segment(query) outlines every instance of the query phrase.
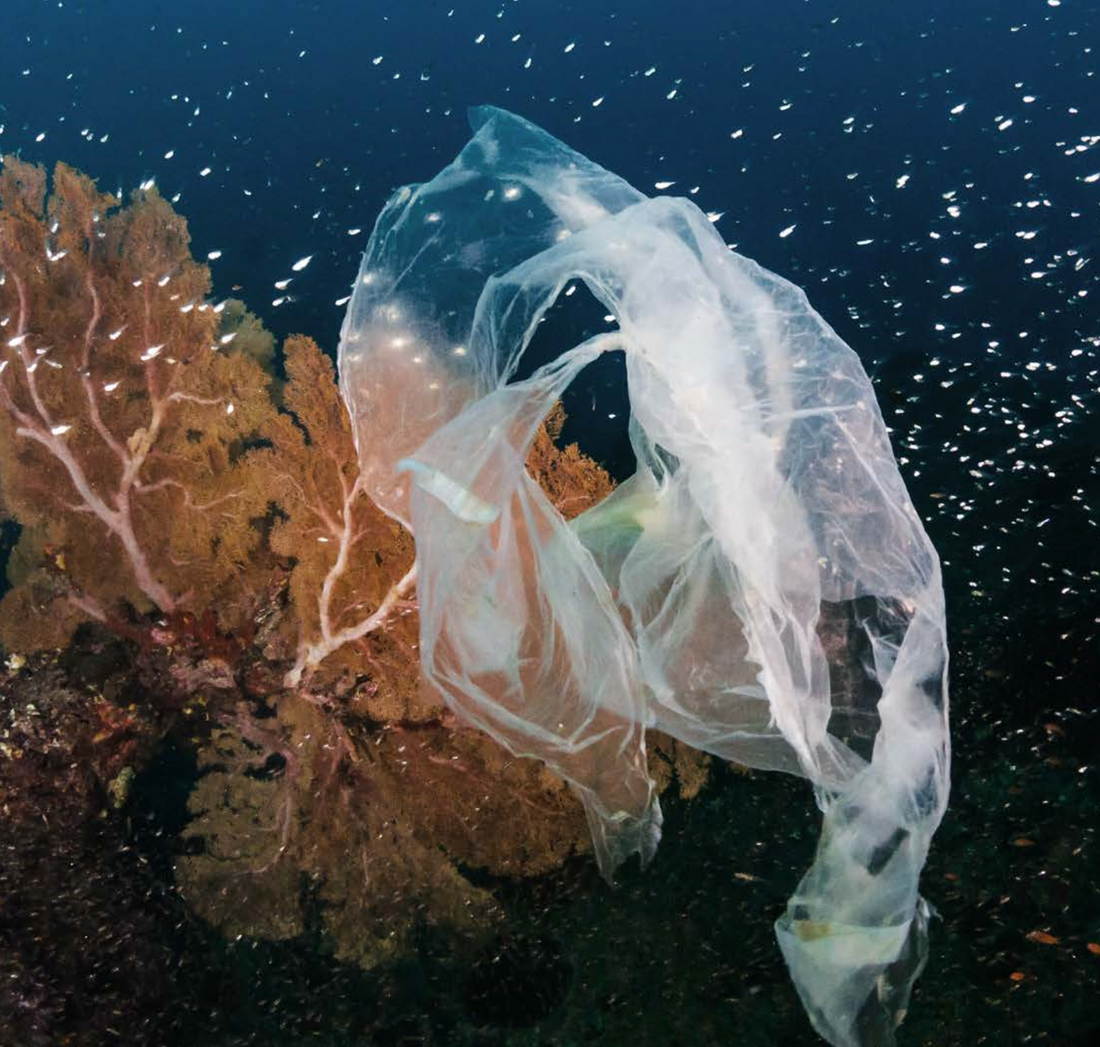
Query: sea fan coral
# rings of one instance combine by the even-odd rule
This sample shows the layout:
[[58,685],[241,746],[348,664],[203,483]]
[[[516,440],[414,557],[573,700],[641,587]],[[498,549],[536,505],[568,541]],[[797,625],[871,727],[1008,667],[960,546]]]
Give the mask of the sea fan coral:
[[190,256],[186,223],[152,187],[138,192],[127,208],[64,163],[57,166],[48,202],[44,171],[8,156],[0,178],[0,466],[7,510],[23,526],[14,590],[5,597],[0,623],[8,649],[26,650],[62,644],[82,618],[105,620],[119,603],[163,612],[217,606],[224,616],[241,605],[262,531],[250,522],[266,512],[268,494],[256,480],[249,445],[259,427],[274,414],[264,372],[251,355],[233,352],[232,335],[219,336],[218,308],[209,304],[210,274]]

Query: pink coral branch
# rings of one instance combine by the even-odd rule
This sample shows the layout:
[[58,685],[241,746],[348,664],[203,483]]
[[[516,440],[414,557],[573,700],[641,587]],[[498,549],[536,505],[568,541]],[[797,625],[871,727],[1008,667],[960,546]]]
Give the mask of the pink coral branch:
[[106,612],[100,603],[86,594],[70,593],[68,597],[69,602],[91,618],[100,622],[106,622],[108,617]]
[[133,486],[134,493],[145,494],[170,487],[182,490],[184,495],[184,507],[196,511],[206,511],[224,502],[242,497],[243,492],[239,490],[230,492],[204,503],[196,503],[192,501],[190,489],[184,484],[173,478],[163,478],[157,481],[147,484],[136,480]]
[[[36,372],[37,361],[31,357],[28,342],[29,308],[25,284],[18,273],[11,272],[19,303],[17,330],[9,344],[17,349],[25,370],[27,390],[37,418],[16,406],[6,386],[0,386],[0,401],[17,419],[16,435],[37,442],[64,468],[83,503],[120,542],[130,561],[136,582],[143,593],[163,611],[174,611],[176,603],[170,592],[154,576],[145,553],[136,536],[131,519],[129,493],[151,444],[149,433],[159,426],[160,404],[155,404],[153,421],[129,453],[118,445],[123,467],[121,480],[112,507],[94,490],[83,467],[64,438],[69,429],[55,423],[38,390]],[[98,324],[98,295],[93,298],[93,321]],[[91,322],[86,330],[86,339],[95,329]],[[94,389],[89,395],[94,399]]]
[[328,536],[339,539],[341,528],[327,510],[323,502],[320,498],[312,502],[300,483],[292,475],[285,473],[280,473],[278,479],[297,493],[303,505],[312,513],[320,519],[325,526]]
[[166,398],[168,402],[186,402],[193,403],[205,406],[218,406],[226,401],[222,398],[214,399],[204,398],[176,391],[169,394]]
[[[95,332],[102,315],[100,299],[90,267],[85,275],[85,285],[92,302],[92,315],[85,330],[80,375],[88,406],[89,416],[94,429],[120,460],[125,461],[126,453],[122,445],[109,430],[103,421],[99,410],[98,401],[89,370],[91,358],[91,348]],[[90,241],[93,233],[89,229],[88,234]]]
[[344,495],[342,511],[342,527],[339,533],[339,545],[336,559],[325,578],[319,600],[319,616],[322,635],[325,641],[332,641],[331,600],[336,584],[345,572],[353,534],[353,503],[361,488],[361,477],[357,478],[350,491],[341,470],[340,480]]
[[284,686],[296,688],[305,669],[315,667],[329,655],[345,644],[354,642],[383,627],[397,608],[402,604],[402,597],[415,585],[417,570],[415,563],[400,580],[394,584],[376,610],[357,624],[333,632],[330,624],[326,631],[322,622],[322,638],[312,642],[304,640],[300,641],[296,664],[284,677]]
[[356,500],[363,494],[363,482],[361,474],[350,482],[337,458],[330,451],[329,456],[335,464],[343,498],[338,526],[324,507],[309,507],[329,525],[338,543],[337,554],[324,579],[318,601],[319,638],[309,639],[303,631],[295,665],[284,677],[284,686],[297,687],[306,669],[314,667],[345,644],[356,642],[371,632],[382,628],[401,603],[404,596],[416,581],[416,564],[392,587],[376,610],[356,624],[338,630],[332,608],[333,597],[337,586],[347,571],[351,548],[363,535],[355,525],[354,514]]

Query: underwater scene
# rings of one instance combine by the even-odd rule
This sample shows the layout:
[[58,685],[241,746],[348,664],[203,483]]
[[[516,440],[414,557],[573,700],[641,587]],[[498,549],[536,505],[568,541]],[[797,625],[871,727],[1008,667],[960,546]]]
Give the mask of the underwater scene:
[[0,31],[0,1047],[594,1047],[1092,1045],[1100,1041],[1100,359],[1100,4],[1082,0],[641,2],[285,0],[2,0]]

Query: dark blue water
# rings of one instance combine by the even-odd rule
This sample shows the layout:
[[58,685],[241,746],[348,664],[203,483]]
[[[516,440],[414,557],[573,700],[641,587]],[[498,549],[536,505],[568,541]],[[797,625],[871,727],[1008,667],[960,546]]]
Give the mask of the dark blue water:
[[[991,1042],[1086,1042],[1100,1022],[1086,994],[1065,987],[1100,976],[1100,958],[1084,948],[1100,934],[1100,911],[1081,900],[1095,860],[1095,752],[1100,662],[1100,361],[1100,5],[1079,0],[928,0],[879,5],[862,0],[738,2],[425,2],[205,0],[4,0],[0,9],[0,151],[49,164],[63,159],[124,193],[150,177],[189,219],[197,258],[211,252],[216,294],[241,296],[277,336],[306,331],[334,352],[346,294],[375,215],[395,186],[432,177],[467,140],[466,107],[489,102],[520,113],[649,193],[690,194],[735,248],[799,284],[872,373],[906,481],[944,559],[956,664],[957,804],[934,848],[928,892],[955,933],[924,979],[922,1042],[970,1042],[989,1027]],[[572,435],[619,472],[622,440],[603,424],[622,401],[613,369],[571,395]],[[1020,766],[1046,767],[1042,724],[1061,724],[1075,744],[1024,799],[1008,800]],[[1019,856],[1004,841],[1028,820],[1061,824],[1058,858]],[[968,863],[982,868],[983,883],[953,902],[934,879]],[[1026,933],[1059,923],[1071,954],[1026,944]],[[1024,981],[1010,981],[1020,948],[1040,950]],[[999,896],[1040,898],[1007,918],[997,915]],[[1070,895],[1042,893],[1052,879],[1078,884]],[[652,883],[630,899],[660,909]],[[1035,806],[1005,815],[1005,802]]]

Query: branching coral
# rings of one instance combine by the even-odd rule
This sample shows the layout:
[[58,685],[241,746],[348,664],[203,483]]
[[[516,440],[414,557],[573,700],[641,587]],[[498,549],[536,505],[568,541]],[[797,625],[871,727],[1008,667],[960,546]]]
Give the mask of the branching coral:
[[255,480],[247,443],[274,410],[265,388],[266,374],[250,355],[232,352],[231,336],[218,337],[218,310],[207,302],[210,273],[191,259],[186,223],[154,189],[143,190],[125,209],[72,168],[58,164],[48,202],[44,171],[8,156],[0,178],[0,467],[8,511],[24,526],[23,544],[50,553],[5,599],[2,618],[5,645],[28,650],[62,643],[82,617],[104,619],[116,603],[170,613],[186,606],[218,606],[223,615],[240,604],[250,583],[245,573],[262,535],[249,521],[265,513],[267,494]]

